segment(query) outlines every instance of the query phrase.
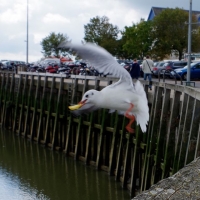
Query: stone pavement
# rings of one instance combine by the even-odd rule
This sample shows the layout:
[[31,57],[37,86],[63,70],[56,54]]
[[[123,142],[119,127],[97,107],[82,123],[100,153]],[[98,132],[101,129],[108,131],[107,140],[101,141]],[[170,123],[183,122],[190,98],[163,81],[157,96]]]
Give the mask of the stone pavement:
[[172,176],[167,178],[160,181],[156,184],[152,186],[151,186],[149,190],[145,191],[133,198],[133,200],[200,200],[200,157],[199,157],[189,164],[187,165]]

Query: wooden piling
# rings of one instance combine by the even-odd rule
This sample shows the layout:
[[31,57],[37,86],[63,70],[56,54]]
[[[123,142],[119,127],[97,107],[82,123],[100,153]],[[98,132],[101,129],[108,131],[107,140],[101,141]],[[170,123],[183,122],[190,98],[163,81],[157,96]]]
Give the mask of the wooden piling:
[[25,73],[19,74],[13,74],[2,72],[0,74],[0,123],[2,127],[13,130],[13,132],[24,137],[45,145],[53,150],[60,150],[64,152],[66,156],[71,156],[76,160],[80,160],[89,165],[95,166],[97,169],[106,171],[110,175],[114,175],[116,181],[120,181],[123,188],[127,188],[132,197],[164,178],[171,175],[200,155],[200,146],[199,142],[200,134],[200,92],[194,88],[184,86],[158,82],[153,82],[153,91],[148,91],[147,82],[142,81],[149,101],[150,119],[148,124],[147,133],[142,133],[139,126],[135,125],[135,134],[130,134],[126,132],[125,127],[127,123],[127,119],[123,116],[119,116],[117,112],[110,114],[107,109],[101,109],[88,115],[75,116],[69,111],[68,106],[78,103],[86,91],[90,89],[94,89],[101,90],[106,86],[118,80],[112,77],[104,78],[99,77],[75,76],[69,79],[56,74]]

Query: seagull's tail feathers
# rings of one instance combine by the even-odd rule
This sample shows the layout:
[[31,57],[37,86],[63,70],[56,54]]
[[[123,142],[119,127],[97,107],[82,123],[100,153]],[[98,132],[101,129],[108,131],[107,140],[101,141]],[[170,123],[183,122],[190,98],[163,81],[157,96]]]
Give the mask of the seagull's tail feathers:
[[149,108],[146,102],[142,101],[140,101],[141,106],[140,104],[139,108],[140,106],[140,110],[138,112],[134,113],[137,123],[137,125],[139,124],[141,129],[143,133],[146,132],[149,119]]
[[137,80],[134,84],[135,88],[134,86],[135,90],[135,92],[143,98],[143,100],[145,100],[147,104],[147,100],[146,93],[143,86],[139,80]]
[[141,128],[142,132],[146,132],[149,119],[149,110],[147,105],[146,111],[142,111],[136,114],[135,115],[137,123],[137,125],[139,124]]

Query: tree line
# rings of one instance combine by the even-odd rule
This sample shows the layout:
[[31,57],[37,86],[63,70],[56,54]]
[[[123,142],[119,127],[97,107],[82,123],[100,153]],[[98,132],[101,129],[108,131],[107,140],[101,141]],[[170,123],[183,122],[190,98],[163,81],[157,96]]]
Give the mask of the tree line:
[[[95,43],[104,48],[114,56],[121,58],[131,59],[135,58],[142,59],[146,54],[151,55],[152,58],[159,60],[166,58],[171,54],[174,54],[178,56],[181,61],[183,54],[187,52],[188,42],[188,23],[189,13],[183,9],[177,8],[173,9],[167,8],[158,15],[153,18],[153,20],[149,21],[142,19],[137,23],[133,23],[131,27],[125,26],[123,30],[121,30],[115,25],[111,24],[108,17],[104,16],[100,17],[98,16],[91,18],[89,23],[84,26],[85,35],[82,42],[90,42]],[[52,56],[58,57],[61,55],[65,54],[66,50],[57,48],[62,41],[70,41],[66,34],[52,32],[41,41],[42,52],[45,57]],[[192,37],[192,52],[200,52],[200,25],[197,24],[197,18],[192,15],[192,29],[191,33]]]

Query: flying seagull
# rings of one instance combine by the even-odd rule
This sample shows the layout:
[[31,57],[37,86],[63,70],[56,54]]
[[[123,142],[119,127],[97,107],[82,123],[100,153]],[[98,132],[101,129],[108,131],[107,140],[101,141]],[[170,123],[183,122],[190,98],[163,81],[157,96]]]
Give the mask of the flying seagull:
[[143,86],[138,79],[134,84],[129,73],[115,60],[111,54],[101,47],[91,43],[81,44],[74,44],[65,42],[58,46],[64,48],[71,49],[77,52],[77,54],[81,56],[81,58],[88,61],[97,70],[101,73],[106,74],[111,74],[116,77],[119,77],[119,80],[115,83],[108,86],[99,91],[93,89],[88,91],[83,95],[82,100],[78,104],[73,106],[69,106],[69,109],[76,114],[88,113],[101,108],[110,109],[110,112],[117,110],[119,114],[122,114],[129,119],[129,122],[125,129],[130,133],[134,133],[134,129],[131,128],[132,123],[136,120],[138,125],[140,125],[142,132],[146,132],[147,126],[149,119],[149,111],[147,99],[145,91]]

